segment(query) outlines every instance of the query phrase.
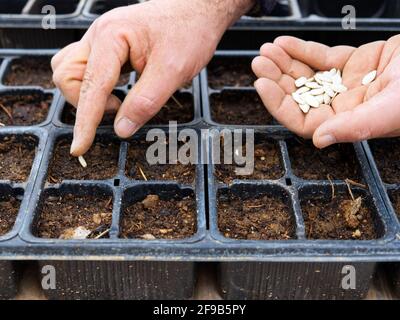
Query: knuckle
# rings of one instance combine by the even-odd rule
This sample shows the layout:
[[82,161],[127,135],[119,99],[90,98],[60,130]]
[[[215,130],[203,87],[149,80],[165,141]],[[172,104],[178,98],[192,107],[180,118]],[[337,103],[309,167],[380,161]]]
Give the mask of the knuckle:
[[63,85],[67,77],[65,70],[58,68],[58,69],[54,71],[52,79],[53,79],[54,84],[58,87],[64,86]]

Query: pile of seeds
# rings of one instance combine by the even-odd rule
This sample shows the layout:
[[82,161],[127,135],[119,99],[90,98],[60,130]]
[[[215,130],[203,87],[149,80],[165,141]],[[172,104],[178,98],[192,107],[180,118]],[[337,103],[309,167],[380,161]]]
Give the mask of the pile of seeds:
[[335,97],[339,94],[348,90],[342,83],[341,71],[334,68],[333,70],[322,72],[317,72],[312,78],[301,77],[294,82],[298,90],[292,94],[293,99],[298,103],[300,108],[304,113],[308,113],[312,107],[314,108],[318,108],[322,105],[331,105]]
[[[334,99],[338,94],[348,91],[347,87],[343,85],[342,80],[341,71],[334,68],[329,71],[322,71],[318,72],[311,78],[302,77],[298,78],[295,82],[297,89],[292,95],[293,99],[298,103],[299,107],[304,113],[308,113],[312,107],[314,108],[318,108],[322,105],[326,105],[331,106]],[[376,71],[372,71],[365,76],[362,80],[362,85],[367,85],[375,80],[377,73]]]

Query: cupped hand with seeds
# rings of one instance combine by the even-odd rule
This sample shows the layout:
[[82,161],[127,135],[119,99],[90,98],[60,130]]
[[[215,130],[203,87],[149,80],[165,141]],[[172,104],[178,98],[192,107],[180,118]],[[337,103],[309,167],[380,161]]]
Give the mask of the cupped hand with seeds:
[[[369,43],[358,48],[347,46],[329,47],[319,43],[303,41],[297,38],[285,36],[277,38],[273,43],[266,43],[261,47],[260,56],[256,57],[252,64],[253,70],[259,79],[255,82],[255,86],[265,105],[274,118],[293,132],[305,138],[312,138],[316,147],[323,148],[335,143],[352,142],[381,137],[392,137],[400,135],[400,35],[393,37],[386,41],[380,41]],[[343,84],[348,90],[336,96],[330,106],[322,104],[319,108],[311,108],[308,113],[304,114],[292,97],[292,93],[296,91],[295,80],[301,77],[311,78],[318,71],[330,71],[333,67],[342,71]],[[365,76],[375,70],[378,72],[376,78],[369,84],[362,84]]]
[[[52,59],[53,79],[67,100],[78,109],[71,152],[75,156],[81,156],[89,149],[94,139],[97,127],[100,123],[105,111],[117,111],[114,127],[117,134],[123,138],[128,138],[156,114],[176,90],[196,76],[211,58],[222,35],[229,26],[255,4],[255,0],[154,0],[142,3],[114,9],[101,16],[94,22],[80,41],[72,44],[62,50]],[[111,94],[124,67],[136,70],[141,76],[123,102]]]

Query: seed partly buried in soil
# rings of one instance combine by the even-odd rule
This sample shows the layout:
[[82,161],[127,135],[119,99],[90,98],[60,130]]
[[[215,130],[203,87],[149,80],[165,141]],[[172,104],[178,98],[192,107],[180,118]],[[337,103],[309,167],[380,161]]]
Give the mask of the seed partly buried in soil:
[[218,201],[218,224],[219,230],[223,233],[225,237],[234,239],[255,240],[286,240],[295,238],[295,223],[288,207],[280,198],[270,195],[263,195],[248,199],[244,199],[232,194],[220,195]]
[[[270,140],[261,142],[255,144],[254,149],[254,170],[252,175],[239,175],[234,171],[238,166],[234,164],[230,165],[222,164],[215,165],[215,176],[221,181],[227,184],[231,184],[235,179],[244,180],[275,180],[280,178],[283,176],[284,172],[281,162],[279,145],[275,141]],[[223,163],[223,152],[221,152],[221,163]],[[243,156],[245,156],[245,144],[243,147]]]
[[243,92],[243,91],[238,92],[234,91],[224,91],[220,93],[211,95],[210,100],[211,116],[212,120],[220,124],[237,125],[271,125],[273,121],[272,117],[268,112],[256,92],[250,91]]
[[13,227],[19,210],[20,204],[20,200],[17,199],[13,197],[2,197],[0,200],[0,236],[2,236],[10,232]]
[[177,239],[188,238],[194,235],[197,229],[196,218],[196,210],[194,198],[191,195],[181,199],[176,199],[170,198],[167,200],[160,199],[158,195],[148,195],[146,198],[127,207],[124,211],[121,228],[121,238],[140,238],[144,240],[165,239]]
[[55,149],[51,163],[49,168],[48,181],[52,183],[59,183],[65,180],[103,180],[113,178],[117,173],[118,168],[119,146],[119,142],[112,140],[105,140],[97,139],[89,151],[85,154],[84,158],[87,164],[87,168],[83,167],[78,158],[71,156],[70,153],[71,139],[62,139],[56,143]]
[[[167,180],[176,181],[180,183],[192,184],[195,179],[195,165],[184,165],[180,163],[176,164],[158,164],[150,165],[146,158],[146,152],[152,142],[133,140],[129,144],[126,168],[126,174],[129,178],[137,180]],[[168,149],[168,142],[167,147]]]
[[354,200],[349,195],[339,194],[335,198],[315,197],[315,198],[301,201],[301,205],[306,229],[306,235],[308,239],[313,239],[352,240],[370,240],[379,238],[374,222],[374,213],[367,199],[363,196],[356,196]]
[[6,126],[13,125],[20,125],[25,126],[38,124],[46,120],[50,106],[52,102],[52,95],[47,95],[32,93],[34,94],[12,94],[0,95],[0,122]]
[[252,57],[215,57],[210,63],[207,67],[208,79],[208,83],[211,88],[234,87],[252,87],[256,77],[252,71],[251,68]]
[[[67,240],[71,239],[86,238],[95,239],[100,238],[108,238],[108,232],[110,228],[112,216],[112,197],[97,193],[97,195],[84,195],[67,194],[59,196],[48,196],[44,199],[38,219],[35,231],[35,235],[41,238],[62,239]],[[88,236],[81,237],[84,233]],[[90,231],[89,235],[87,231]]]
[[400,183],[400,138],[389,139],[375,140],[369,141],[370,146],[381,177],[385,183],[392,184]]
[[12,135],[10,136],[6,136],[0,137],[0,180],[8,180],[18,182],[24,182],[28,179],[35,156],[37,144],[37,139],[32,136],[18,136]]
[[5,85],[16,86],[40,86],[47,89],[54,88],[54,84],[52,80],[52,72],[50,62],[50,58],[46,57],[35,57],[31,58],[27,58],[17,59],[12,61],[10,70],[6,74],[4,81]]
[[291,164],[294,174],[302,179],[311,180],[328,180],[328,175],[335,180],[343,180],[350,179],[361,183],[363,180],[361,172],[354,149],[353,144],[339,144],[320,150],[314,147],[312,142],[299,139],[292,139],[287,142]]

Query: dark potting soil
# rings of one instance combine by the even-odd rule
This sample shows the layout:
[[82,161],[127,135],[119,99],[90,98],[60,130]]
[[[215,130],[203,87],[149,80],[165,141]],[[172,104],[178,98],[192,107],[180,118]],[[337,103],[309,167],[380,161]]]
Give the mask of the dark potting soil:
[[196,216],[196,208],[194,199],[190,196],[178,200],[174,199],[162,200],[156,195],[148,195],[143,201],[134,203],[126,208],[124,212],[122,221],[121,238],[139,238],[147,240],[162,239],[179,239],[191,237],[195,234],[197,229]]
[[243,199],[234,195],[230,194],[227,196],[219,196],[218,203],[218,223],[219,229],[225,237],[234,239],[255,240],[285,240],[295,238],[295,224],[289,208],[280,198],[268,195],[260,196],[248,199]]
[[6,234],[11,231],[13,227],[19,210],[20,204],[20,200],[17,199],[13,197],[8,197],[6,198],[1,198],[0,201],[0,236],[2,236]]
[[95,238],[102,234],[101,238],[109,238],[107,231],[111,227],[112,213],[112,197],[100,194],[95,195],[81,195],[67,194],[60,196],[49,196],[45,198],[42,204],[40,213],[38,217],[35,231],[35,235],[41,238],[64,239],[70,239],[73,232],[77,227],[82,227],[93,232],[87,238]]
[[[334,199],[330,198],[318,197],[307,200],[302,200],[301,204],[306,230],[306,235],[308,239],[317,239],[321,240],[325,239],[338,240],[370,240],[379,238],[374,222],[374,214],[373,210],[365,197],[361,197],[361,207],[349,195],[337,194]],[[354,198],[358,199],[357,194]]]
[[214,57],[211,61],[207,68],[209,86],[216,89],[224,87],[252,87],[256,77],[253,72],[251,66],[252,58],[242,57]]
[[229,91],[224,91],[221,93],[212,95],[210,99],[211,117],[213,121],[221,124],[236,125],[271,125],[273,121],[272,115],[270,115],[260,99],[257,93],[252,91],[241,92]]
[[[244,180],[275,180],[280,178],[283,176],[284,172],[281,161],[279,145],[274,141],[265,141],[260,143],[256,143],[254,147],[254,172],[250,175],[236,175],[235,169],[239,166],[235,165],[224,165],[226,164],[215,165],[215,174],[218,180],[230,185],[235,179]],[[243,155],[245,155],[246,146],[243,146]],[[221,163],[223,163],[223,151],[222,154]]]
[[[69,125],[73,125],[75,124],[76,116],[76,108],[70,104],[69,103],[65,103],[61,117],[61,122]],[[115,113],[105,113],[102,120],[100,124],[100,126],[113,126],[115,117]]]
[[193,121],[194,117],[194,111],[193,96],[189,93],[182,93],[176,92],[167,102],[161,109],[147,124],[152,125],[168,125],[169,121],[175,121],[179,124],[186,123]]
[[396,192],[391,193],[390,198],[392,202],[394,209],[396,213],[400,220],[400,192],[398,191]]
[[50,106],[52,102],[52,95],[30,94],[7,95],[0,95],[0,123],[5,126],[14,125],[20,125],[25,126],[38,124],[46,120]]
[[287,141],[290,159],[293,171],[295,175],[303,179],[310,180],[329,180],[328,177],[333,180],[341,180],[350,179],[357,182],[362,182],[363,180],[360,168],[358,164],[356,155],[352,144],[337,144],[322,150],[315,148],[311,141],[307,141],[299,139]]
[[374,140],[369,142],[375,160],[381,176],[384,182],[391,184],[400,183],[400,138],[392,138],[394,139]]
[[118,169],[119,147],[119,142],[112,140],[105,140],[97,139],[90,149],[84,156],[84,158],[87,163],[87,167],[85,168],[81,165],[77,158],[70,155],[71,139],[61,139],[56,145],[52,160],[49,169],[48,180],[52,183],[59,183],[63,180],[103,180],[113,178],[117,173]]
[[[149,164],[146,158],[146,152],[148,148],[153,142],[141,141],[136,140],[129,143],[128,153],[126,167],[126,174],[129,178],[137,180],[170,180],[188,184],[194,183],[195,177],[195,166],[190,164],[186,165],[180,163],[176,164],[155,164],[153,165]],[[168,145],[167,147],[167,160],[168,158]]]
[[52,78],[52,71],[50,61],[51,59],[47,57],[33,57],[31,58],[27,58],[17,59],[12,62],[10,69],[7,73],[4,80],[5,85],[16,86],[40,86],[47,89],[55,87]]
[[24,182],[28,179],[35,156],[36,153],[37,139],[31,136],[4,136],[0,138],[0,180],[8,180],[18,182]]

